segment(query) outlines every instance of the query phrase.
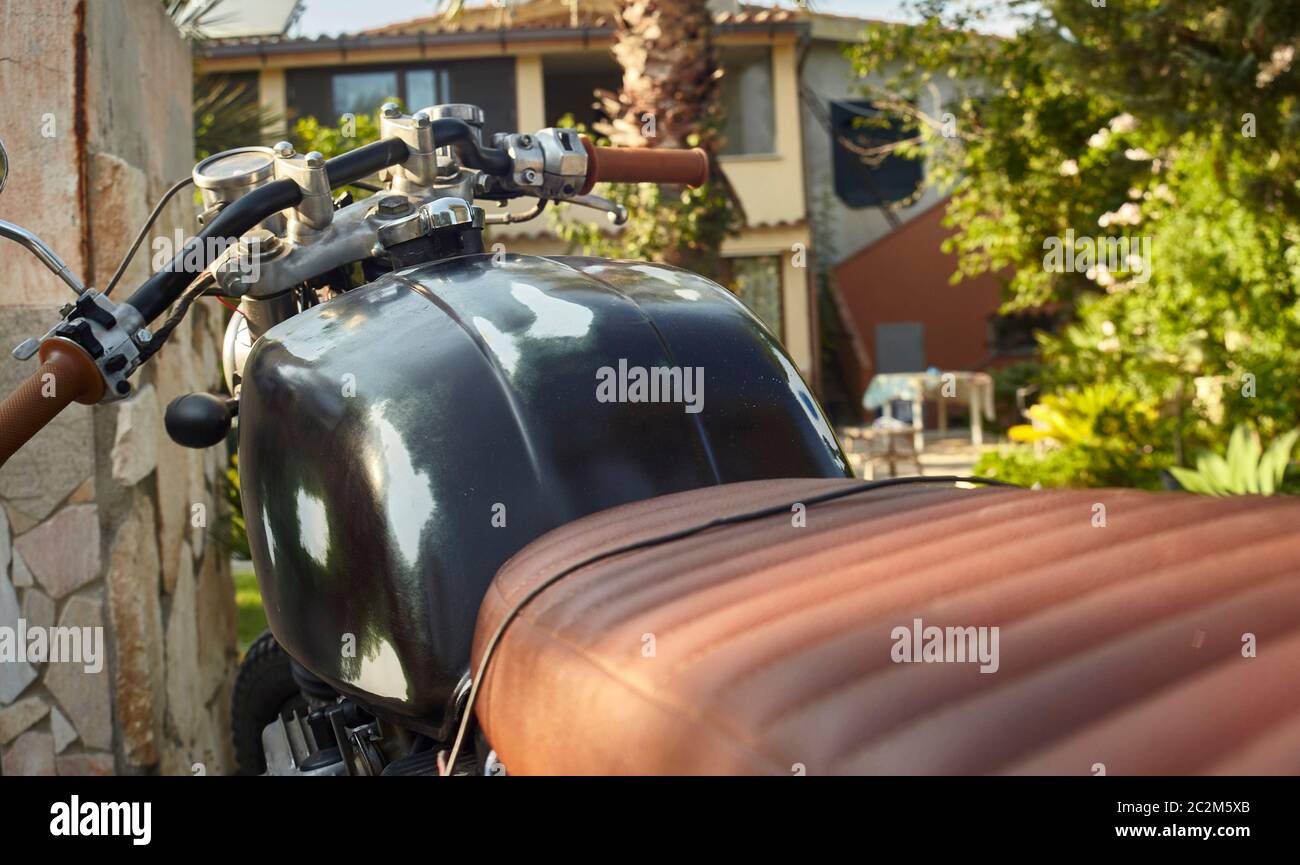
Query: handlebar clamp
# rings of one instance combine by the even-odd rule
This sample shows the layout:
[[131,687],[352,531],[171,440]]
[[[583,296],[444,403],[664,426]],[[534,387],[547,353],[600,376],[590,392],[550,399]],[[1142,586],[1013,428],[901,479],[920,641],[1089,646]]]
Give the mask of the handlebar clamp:
[[588,155],[576,130],[551,127],[532,134],[515,133],[498,137],[498,145],[508,153],[514,163],[512,175],[501,179],[501,186],[510,191],[521,192],[549,199],[562,199],[577,194],[586,182],[588,167]]
[[404,115],[397,104],[390,102],[383,105],[381,110],[380,129],[381,139],[399,139],[406,145],[409,155],[403,163],[388,170],[387,174],[392,180],[392,190],[396,192],[408,192],[429,187],[437,180],[439,169],[432,120],[423,110],[413,115]]
[[293,240],[301,242],[312,234],[328,227],[333,217],[333,202],[329,179],[323,155],[315,151],[302,155],[296,154],[291,143],[283,141],[275,145],[274,171],[277,178],[291,180],[298,185],[301,191],[301,200],[290,212],[288,223],[288,234]]

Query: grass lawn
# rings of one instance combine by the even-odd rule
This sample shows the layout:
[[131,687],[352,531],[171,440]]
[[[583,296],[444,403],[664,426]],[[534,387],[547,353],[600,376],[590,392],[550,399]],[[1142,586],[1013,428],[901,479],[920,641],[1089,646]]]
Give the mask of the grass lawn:
[[267,627],[267,621],[262,603],[259,589],[251,562],[232,558],[231,567],[238,613],[238,630],[239,650],[242,657],[250,645]]

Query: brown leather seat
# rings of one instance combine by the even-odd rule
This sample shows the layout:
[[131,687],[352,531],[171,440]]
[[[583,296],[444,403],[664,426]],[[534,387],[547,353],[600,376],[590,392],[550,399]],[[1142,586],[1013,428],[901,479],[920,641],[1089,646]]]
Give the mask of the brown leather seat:
[[[476,708],[484,734],[512,774],[561,773],[1032,773],[1037,774],[1300,773],[1300,501],[1284,497],[1223,499],[1114,490],[1039,491],[918,485],[877,490],[806,508],[806,528],[786,514],[730,526],[600,561],[563,578],[526,605],[506,631],[493,657]],[[519,553],[500,571],[480,611],[474,658],[477,671],[488,639],[514,601],[555,573],[604,550],[726,515],[811,497],[854,481],[783,480],[736,484],[663,497],[597,514],[548,534]],[[998,627],[998,670],[982,674],[979,663],[897,663],[895,628],[913,628],[917,618],[927,627]]]

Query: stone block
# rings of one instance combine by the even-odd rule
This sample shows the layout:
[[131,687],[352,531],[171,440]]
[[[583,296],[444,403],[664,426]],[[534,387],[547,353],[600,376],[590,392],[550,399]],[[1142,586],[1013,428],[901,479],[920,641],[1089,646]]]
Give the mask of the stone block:
[[63,753],[78,737],[76,730],[68,719],[57,707],[52,707],[51,712],[51,732],[53,736],[55,752],[59,754]]
[[[0,661],[0,706],[11,704],[35,679],[37,674],[31,664],[14,660]],[[15,633],[21,613],[16,592],[7,575],[0,571],[0,628],[12,629]]]
[[165,675],[161,613],[158,549],[153,506],[147,496],[138,490],[133,497],[130,513],[119,525],[111,550],[107,578],[109,613],[116,644],[116,675],[115,679],[117,723],[122,733],[123,749],[129,762],[138,767],[154,766],[159,760],[165,701]]
[[49,712],[49,706],[38,697],[27,697],[0,711],[0,745],[6,745],[39,721]]
[[15,550],[13,554],[11,567],[12,579],[13,585],[17,588],[26,588],[34,586],[34,578],[20,553]]
[[204,698],[199,673],[197,588],[192,560],[187,544],[182,544],[179,570],[166,631],[166,684],[168,727],[168,741],[186,750],[191,749],[198,737],[199,718],[204,712]]
[[56,605],[50,597],[38,589],[30,588],[24,591],[22,602],[22,617],[26,620],[29,631],[33,628],[51,628],[55,621]]
[[83,753],[58,756],[56,760],[56,768],[58,776],[110,776],[114,774],[114,760],[112,755],[107,753]]
[[[112,747],[113,727],[110,682],[110,665],[106,662],[98,673],[88,673],[82,664],[68,663],[48,663],[43,683],[67,714],[80,737],[87,746],[106,749]],[[76,596],[66,602],[58,623],[60,627],[103,627],[102,603],[83,596]]]
[[157,467],[160,431],[163,423],[156,392],[152,385],[145,385],[137,390],[134,396],[120,404],[117,410],[115,436],[111,456],[112,473],[114,480],[125,486],[137,484]]
[[100,531],[97,507],[93,505],[72,505],[61,510],[51,518],[18,538],[15,547],[39,582],[53,598],[60,599],[96,579],[100,571]]
[[5,777],[23,776],[55,776],[55,758],[52,734],[44,732],[29,731],[24,733],[5,749],[0,766]]
[[228,558],[213,552],[204,558],[199,572],[197,590],[197,633],[199,678],[203,685],[203,698],[206,703],[224,683],[233,682],[238,662],[238,613]]

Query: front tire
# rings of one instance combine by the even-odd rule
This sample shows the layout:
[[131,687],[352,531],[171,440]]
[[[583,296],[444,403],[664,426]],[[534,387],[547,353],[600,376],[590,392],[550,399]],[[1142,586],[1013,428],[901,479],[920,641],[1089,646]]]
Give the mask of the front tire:
[[306,702],[292,673],[291,659],[268,629],[253,642],[240,665],[232,696],[231,727],[238,775],[262,775],[266,770],[262,741],[262,730],[294,706],[306,707]]

